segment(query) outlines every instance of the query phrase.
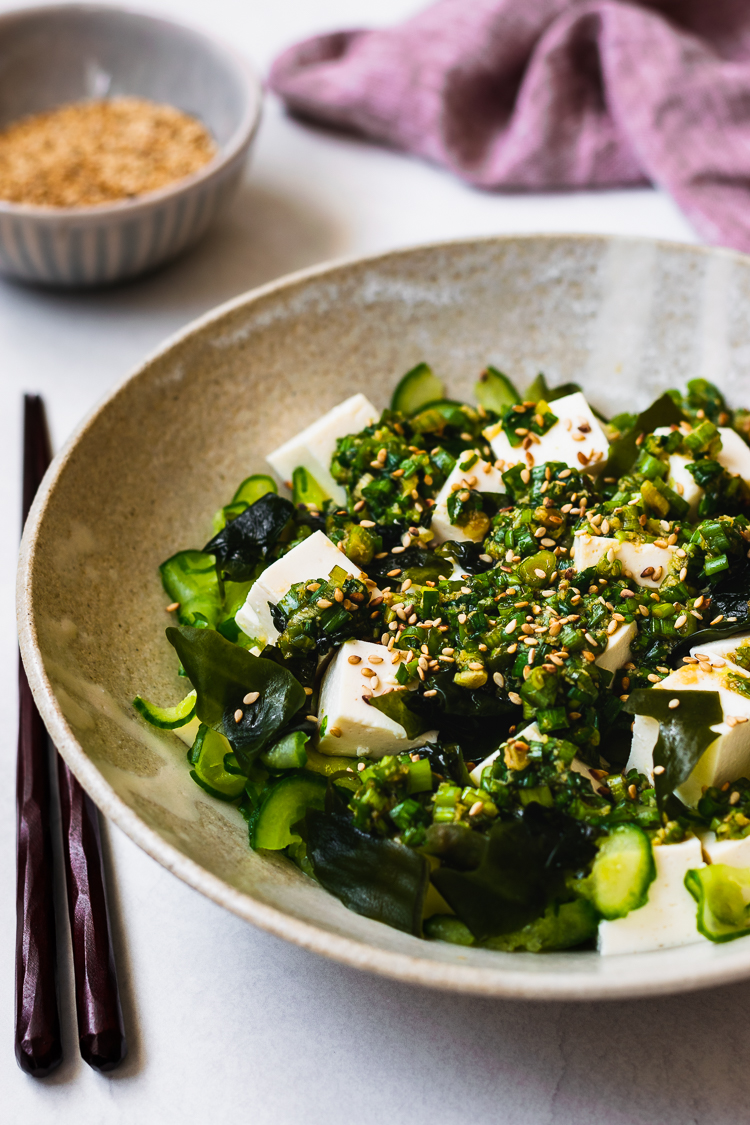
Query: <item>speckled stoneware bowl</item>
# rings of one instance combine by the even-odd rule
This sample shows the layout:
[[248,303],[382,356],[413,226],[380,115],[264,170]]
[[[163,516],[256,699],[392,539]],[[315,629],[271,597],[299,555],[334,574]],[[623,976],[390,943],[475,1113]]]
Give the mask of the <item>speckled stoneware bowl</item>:
[[76,100],[132,95],[172,105],[204,122],[218,145],[218,154],[190,177],[134,198],[91,207],[55,208],[22,205],[0,200],[0,272],[24,281],[58,287],[93,287],[134,277],[176,256],[198,239],[227,204],[238,185],[260,117],[262,88],[248,63],[229,48],[200,32],[164,19],[114,7],[78,4],[20,10],[0,15],[0,129],[25,116]]
[[185,693],[163,632],[168,620],[156,565],[177,549],[203,544],[211,533],[211,518],[241,478],[264,467],[264,455],[341,399],[361,389],[383,407],[399,374],[426,359],[446,378],[450,394],[469,398],[479,369],[491,361],[523,386],[541,368],[552,381],[580,380],[594,404],[609,412],[647,404],[660,390],[700,374],[713,379],[738,403],[750,400],[750,258],[732,253],[646,241],[553,236],[480,240],[425,247],[297,274],[241,297],[203,318],[170,341],[106,399],[57,457],[33,506],[22,544],[18,597],[21,648],[35,697],[59,751],[102,810],[154,858],[201,892],[258,926],[331,958],[410,982],[495,996],[574,999],[646,995],[700,987],[750,976],[750,939],[715,946],[707,943],[656,953],[601,958],[595,953],[505,954],[422,941],[348,911],[283,857],[249,851],[245,823],[236,810],[206,796],[187,775],[184,746],[173,735],[149,729],[129,705],[135,693],[174,703]]

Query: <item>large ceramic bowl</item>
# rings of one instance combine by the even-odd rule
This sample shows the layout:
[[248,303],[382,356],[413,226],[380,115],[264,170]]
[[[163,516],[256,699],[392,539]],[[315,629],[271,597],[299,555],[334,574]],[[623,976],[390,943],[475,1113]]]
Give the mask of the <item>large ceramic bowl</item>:
[[136,692],[174,703],[184,694],[164,632],[167,621],[156,565],[175,550],[207,541],[212,515],[242,478],[263,467],[265,454],[346,396],[363,389],[380,407],[387,403],[396,377],[426,359],[446,378],[451,395],[469,397],[479,370],[490,361],[523,385],[541,368],[552,381],[580,380],[594,404],[609,412],[644,405],[663,389],[699,374],[715,379],[735,402],[750,401],[750,257],[648,241],[556,236],[480,240],[430,246],[301,273],[245,295],[206,316],[170,341],[106,399],[58,455],[34,504],[23,540],[18,590],[20,646],[36,700],[58,749],[101,809],[154,858],[198,890],[254,924],[331,958],[407,981],[486,995],[572,999],[645,995],[693,988],[750,976],[750,940],[603,959],[594,952],[507,954],[425,942],[350,912],[282,857],[249,851],[245,823],[235,810],[205,795],[189,778],[183,745],[172,735],[147,728],[129,705]]
[[171,259],[197,240],[227,205],[239,183],[261,112],[261,87],[249,64],[230,48],[200,32],[156,16],[101,5],[68,4],[51,7],[31,8],[0,14],[0,129],[24,116],[39,113],[71,101],[128,95],[169,104],[203,121],[219,149],[213,159],[192,175],[143,195],[96,206],[61,208],[33,206],[0,200],[0,273],[30,282],[59,287],[92,287],[133,277]]

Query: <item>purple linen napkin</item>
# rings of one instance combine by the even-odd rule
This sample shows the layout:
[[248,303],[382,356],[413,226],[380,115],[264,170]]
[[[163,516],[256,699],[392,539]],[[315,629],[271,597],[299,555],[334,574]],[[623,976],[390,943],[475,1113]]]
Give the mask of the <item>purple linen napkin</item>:
[[667,189],[703,238],[750,252],[750,0],[442,0],[395,28],[374,31],[356,30],[320,35],[289,48],[274,62],[268,83],[294,113],[359,133],[440,164],[477,187],[531,190],[614,186],[650,182]]

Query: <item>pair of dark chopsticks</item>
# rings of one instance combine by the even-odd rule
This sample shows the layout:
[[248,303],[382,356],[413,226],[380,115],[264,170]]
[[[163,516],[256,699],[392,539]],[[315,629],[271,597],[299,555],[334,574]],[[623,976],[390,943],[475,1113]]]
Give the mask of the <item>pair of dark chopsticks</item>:
[[[21,1069],[36,1077],[46,1076],[58,1066],[63,1057],[57,987],[57,957],[53,885],[49,738],[32,696],[23,666],[19,661],[19,726],[17,776],[17,894],[15,1054]],[[97,809],[56,751],[52,753],[57,765],[67,897],[72,943],[79,1046],[84,1061],[100,1071],[109,1071],[120,1065],[127,1052],[108,913]],[[23,523],[52,456],[43,403],[39,396],[26,395],[24,400]]]

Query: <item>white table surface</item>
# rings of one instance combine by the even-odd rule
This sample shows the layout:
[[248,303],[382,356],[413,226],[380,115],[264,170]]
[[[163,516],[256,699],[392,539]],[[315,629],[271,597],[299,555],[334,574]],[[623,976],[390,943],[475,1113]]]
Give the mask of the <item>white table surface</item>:
[[[510,1125],[723,1125],[743,1120],[750,1097],[747,1019],[750,984],[648,1002],[576,1005],[488,1001],[418,990],[336,965],[253,929],[178,882],[111,825],[104,828],[130,1052],[125,1064],[108,1078],[91,1071],[77,1055],[67,951],[61,981],[66,1059],[48,1080],[31,1080],[17,1069],[13,1056],[15,652],[13,595],[19,507],[21,393],[34,390],[45,395],[56,445],[63,441],[108,388],[171,332],[217,303],[281,274],[329,258],[463,235],[547,231],[614,232],[695,241],[692,231],[666,195],[650,190],[523,196],[479,194],[441,172],[405,157],[293,123],[270,98],[246,184],[229,214],[198,248],[154,277],[100,295],[55,295],[0,282],[0,386],[3,440],[0,444],[0,519],[7,532],[0,543],[0,674],[8,702],[4,782],[0,796],[0,1121],[33,1125],[247,1121],[257,1125],[505,1124]],[[418,8],[412,0],[152,0],[151,8],[214,30],[245,52],[261,70],[285,44],[318,30],[387,23]]]

